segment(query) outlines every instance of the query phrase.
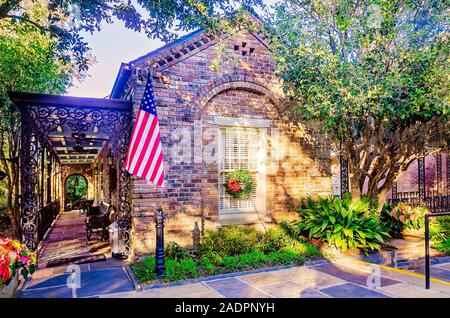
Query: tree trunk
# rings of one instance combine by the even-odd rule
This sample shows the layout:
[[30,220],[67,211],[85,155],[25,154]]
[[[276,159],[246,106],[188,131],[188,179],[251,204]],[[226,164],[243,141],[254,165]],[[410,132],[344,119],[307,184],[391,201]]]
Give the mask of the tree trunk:
[[389,189],[388,187],[382,187],[378,194],[377,201],[378,204],[377,213],[380,214],[386,201],[386,199]]
[[350,174],[349,180],[350,184],[350,190],[352,197],[352,199],[358,199],[360,198],[362,193],[362,189],[360,187],[360,182],[359,178],[354,175],[355,174]]

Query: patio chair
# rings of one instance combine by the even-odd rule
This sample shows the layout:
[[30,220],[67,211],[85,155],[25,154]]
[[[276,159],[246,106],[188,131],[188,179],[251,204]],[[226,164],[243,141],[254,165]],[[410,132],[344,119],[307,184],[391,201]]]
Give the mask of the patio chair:
[[93,231],[101,234],[101,240],[104,241],[108,240],[108,227],[111,223],[110,218],[113,211],[113,207],[109,204],[104,202],[100,202],[99,206],[91,206],[86,215],[85,219],[87,240],[90,241],[92,236]]

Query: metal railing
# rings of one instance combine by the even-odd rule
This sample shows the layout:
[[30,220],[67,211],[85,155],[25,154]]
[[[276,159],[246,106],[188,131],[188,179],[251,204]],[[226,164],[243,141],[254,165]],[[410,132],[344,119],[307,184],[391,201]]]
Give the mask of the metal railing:
[[51,226],[53,222],[56,218],[60,211],[60,204],[59,200],[56,200],[40,209],[38,213],[39,218],[38,235],[39,241],[41,241],[44,237],[44,236],[47,231]]
[[396,198],[391,198],[386,201],[396,204],[401,202],[408,203],[414,206],[425,206],[428,210],[436,212],[441,212],[450,211],[450,195],[428,195],[421,199],[417,192],[401,192],[403,193],[398,193]]
[[430,218],[433,217],[446,216],[450,215],[450,212],[437,212],[435,213],[430,213],[425,215],[425,281],[426,279],[425,285],[426,289],[430,289],[430,249],[429,226]]

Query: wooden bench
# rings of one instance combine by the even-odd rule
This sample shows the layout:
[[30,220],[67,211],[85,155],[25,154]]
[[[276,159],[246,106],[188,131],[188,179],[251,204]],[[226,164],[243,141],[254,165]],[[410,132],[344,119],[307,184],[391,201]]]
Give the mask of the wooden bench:
[[108,240],[108,227],[111,223],[111,219],[113,214],[113,207],[108,203],[101,201],[98,206],[92,205],[88,208],[85,218],[87,240],[90,241],[93,232],[101,233],[101,240],[103,241]]

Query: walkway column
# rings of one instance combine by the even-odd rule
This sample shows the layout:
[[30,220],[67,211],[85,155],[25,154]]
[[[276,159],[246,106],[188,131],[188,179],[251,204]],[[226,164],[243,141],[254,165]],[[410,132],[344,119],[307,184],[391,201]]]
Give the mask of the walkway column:
[[436,168],[437,176],[436,174],[437,180],[437,192],[440,196],[441,194],[443,189],[442,185],[443,181],[442,174],[442,153],[440,153],[436,155]]
[[117,183],[119,199],[118,216],[120,244],[120,252],[124,257],[129,255],[132,253],[131,248],[131,238],[130,233],[132,228],[131,219],[131,176],[124,168],[128,147],[131,135],[131,114],[127,112],[119,112],[119,122],[116,127],[117,127],[116,134],[117,142],[113,144],[113,153],[118,157],[117,164]]
[[35,134],[33,134],[30,119],[23,112],[21,116],[22,129],[21,138],[20,165],[21,173],[21,232],[22,242],[27,245],[27,247],[34,251],[37,248],[38,240],[38,193],[37,188],[38,154],[37,139]]
[[426,180],[425,169],[425,157],[422,157],[418,159],[418,175],[419,195],[419,199],[422,203],[425,199],[426,193],[425,184]]
[[342,155],[341,154],[339,158],[340,162],[340,197],[343,198],[345,194],[345,193],[349,192],[349,184],[348,165],[348,160]]
[[50,204],[52,201],[52,165],[53,157],[50,153],[47,158],[47,190],[46,192],[47,196],[46,200],[46,204]]
[[398,197],[398,184],[397,182],[393,182],[393,183],[391,191],[391,195],[392,199],[397,199]]
[[450,153],[450,149],[446,154],[446,185],[447,195],[450,195],[450,157],[449,159]]

